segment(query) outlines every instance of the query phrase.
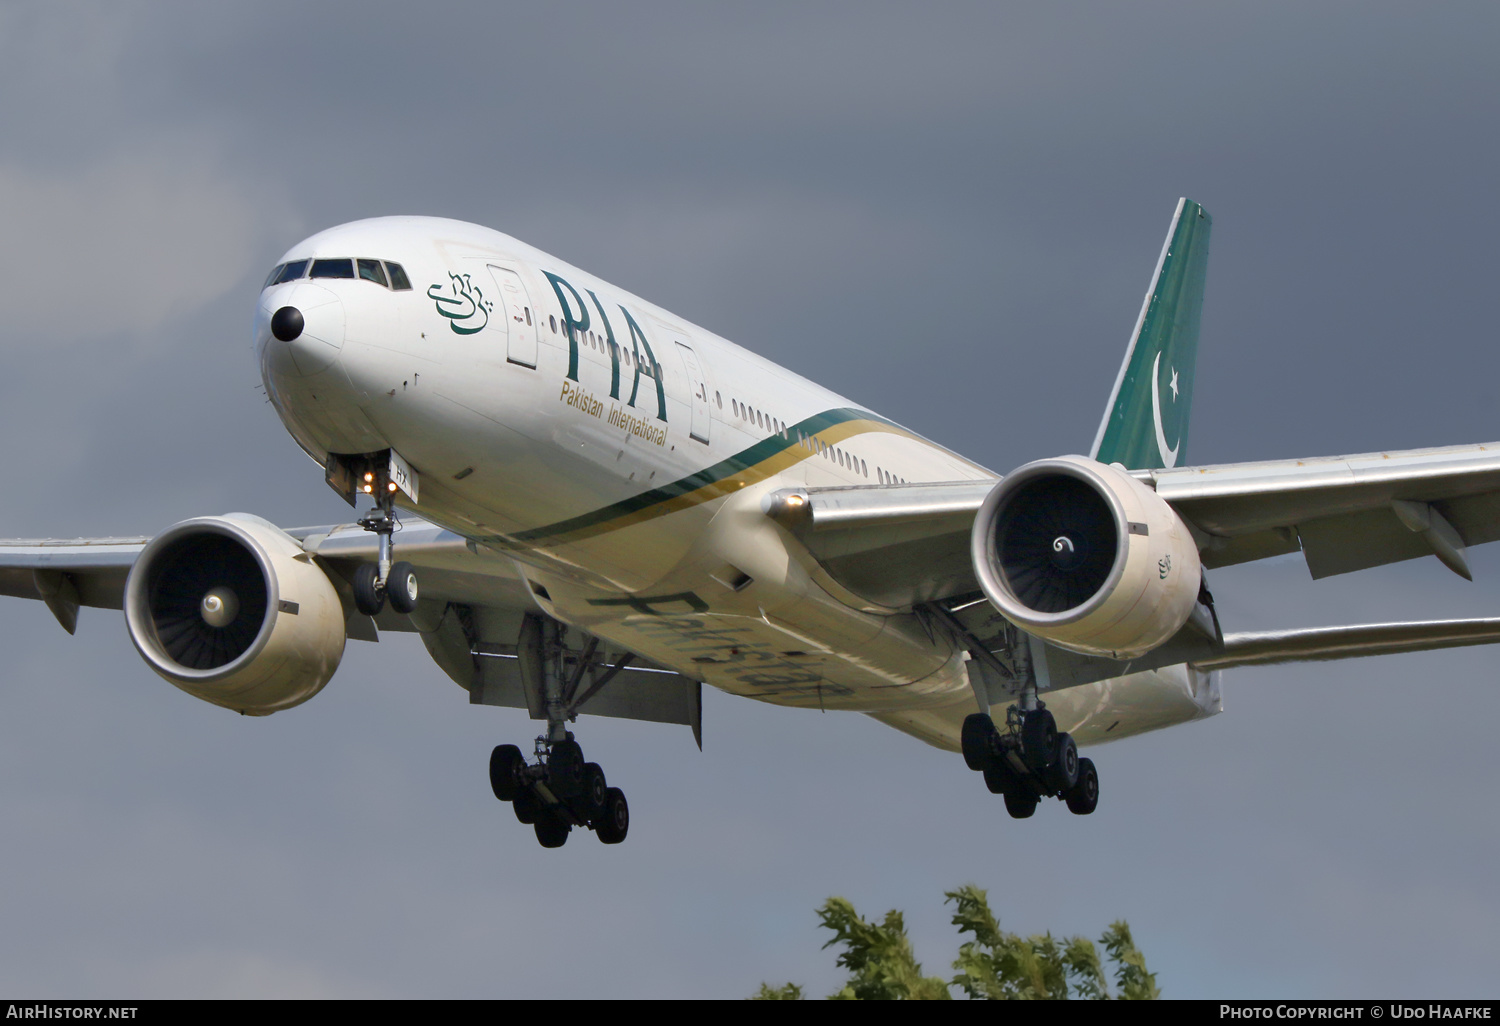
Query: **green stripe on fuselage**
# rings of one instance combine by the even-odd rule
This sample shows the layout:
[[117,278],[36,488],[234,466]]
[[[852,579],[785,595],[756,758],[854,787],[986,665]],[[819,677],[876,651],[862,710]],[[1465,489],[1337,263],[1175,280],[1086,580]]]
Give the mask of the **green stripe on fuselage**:
[[801,445],[801,436],[825,437],[832,431],[838,440],[870,429],[912,435],[906,429],[868,411],[851,408],[828,410],[787,427],[786,436],[776,433],[704,469],[670,483],[576,517],[516,533],[509,540],[523,544],[572,541],[619,528],[730,494],[757,480],[762,479],[815,454]]

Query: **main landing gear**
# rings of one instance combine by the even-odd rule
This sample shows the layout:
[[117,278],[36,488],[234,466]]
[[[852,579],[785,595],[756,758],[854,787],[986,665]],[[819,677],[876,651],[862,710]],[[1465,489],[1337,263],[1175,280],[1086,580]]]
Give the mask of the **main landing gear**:
[[490,780],[495,798],[510,802],[519,822],[533,826],[538,842],[545,848],[562,847],[574,826],[592,828],[603,843],[616,845],[625,839],[629,826],[629,808],[622,790],[608,786],[603,770],[597,763],[585,762],[582,750],[569,731],[559,741],[549,741],[545,736],[536,739],[536,764],[529,764],[516,745],[497,745],[490,758]]
[[[562,625],[550,618],[526,618],[516,646],[524,681],[529,670],[547,726],[546,733],[535,741],[535,763],[529,763],[516,745],[500,745],[493,750],[490,761],[490,779],[495,798],[511,803],[518,821],[533,826],[539,843],[546,848],[562,847],[573,827],[588,827],[607,845],[623,842],[629,829],[629,808],[622,790],[608,785],[601,766],[585,760],[581,747],[567,728],[581,703],[577,692],[598,645],[598,638],[590,640],[568,669],[569,653],[564,642]],[[583,696],[584,702],[603,682],[598,681]]]
[[1063,800],[1074,815],[1092,814],[1098,803],[1098,775],[1092,760],[1079,757],[1075,742],[1069,734],[1057,732],[1054,716],[1032,695],[1030,711],[1013,706],[1007,708],[1007,730],[1002,733],[987,713],[969,714],[962,727],[961,746],[967,767],[982,773],[989,791],[1003,796],[1006,810],[1015,819],[1032,817],[1042,797],[1055,797]]
[[[369,488],[377,504],[356,522],[359,526],[378,535],[379,544],[378,563],[362,564],[356,570],[352,581],[356,607],[363,614],[370,616],[379,615],[388,599],[393,610],[402,614],[409,614],[415,609],[418,596],[417,578],[413,566],[406,561],[393,562],[393,533],[400,527],[394,511],[393,495],[396,485],[378,481],[381,488]],[[366,473],[365,477],[373,483],[374,473]]]

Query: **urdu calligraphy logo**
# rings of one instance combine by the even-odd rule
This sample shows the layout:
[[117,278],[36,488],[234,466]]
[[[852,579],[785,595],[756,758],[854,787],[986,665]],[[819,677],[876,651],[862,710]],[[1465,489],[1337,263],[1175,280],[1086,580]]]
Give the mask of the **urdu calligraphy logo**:
[[448,319],[453,332],[463,335],[473,334],[482,330],[488,324],[488,313],[493,310],[493,303],[485,300],[481,289],[472,283],[470,275],[449,272],[448,284],[434,283],[427,291],[428,297],[434,301],[438,313]]

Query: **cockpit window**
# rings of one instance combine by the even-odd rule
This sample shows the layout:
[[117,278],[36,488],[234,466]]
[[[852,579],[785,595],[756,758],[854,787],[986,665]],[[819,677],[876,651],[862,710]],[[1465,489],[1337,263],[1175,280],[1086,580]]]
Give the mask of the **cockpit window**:
[[391,288],[398,291],[405,290],[410,290],[412,286],[404,270],[400,264],[387,261],[385,265],[390,274]]
[[383,286],[388,287],[384,270],[378,260],[361,258],[357,260],[359,278],[371,281]]
[[354,263],[352,259],[346,258],[320,259],[313,262],[311,273],[311,278],[330,278],[351,279],[355,277]]
[[287,262],[276,279],[277,284],[299,279],[303,276],[308,264],[307,260]]
[[263,289],[270,287],[277,279],[285,265],[277,265],[269,274],[264,283]]

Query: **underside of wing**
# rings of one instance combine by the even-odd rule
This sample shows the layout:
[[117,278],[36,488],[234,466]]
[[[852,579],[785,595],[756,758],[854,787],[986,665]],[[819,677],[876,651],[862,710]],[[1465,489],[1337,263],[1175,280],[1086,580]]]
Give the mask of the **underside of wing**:
[[[1500,443],[1348,456],[1136,471],[1130,473],[1169,505],[1193,533],[1204,567],[1210,569],[1301,551],[1314,579],[1429,555],[1468,578],[1466,547],[1500,539]],[[982,480],[927,484],[783,489],[766,498],[766,513],[790,530],[834,583],[873,606],[899,609],[978,591],[969,542],[975,515],[997,482]]]
[[1432,554],[1463,576],[1468,576],[1465,547],[1500,539],[1500,443],[1347,456],[1144,471],[1136,472],[1196,530],[1204,566],[1212,568],[1301,550],[1314,579]]
[[948,483],[784,489],[768,497],[765,512],[790,530],[838,585],[876,607],[900,608],[972,592],[978,589],[970,555],[970,536],[976,511],[995,484],[992,479]]
[[136,537],[111,537],[91,539],[22,539],[0,540],[0,594],[43,601],[69,634],[75,632],[79,606],[122,609],[125,583],[131,567],[149,539]]

